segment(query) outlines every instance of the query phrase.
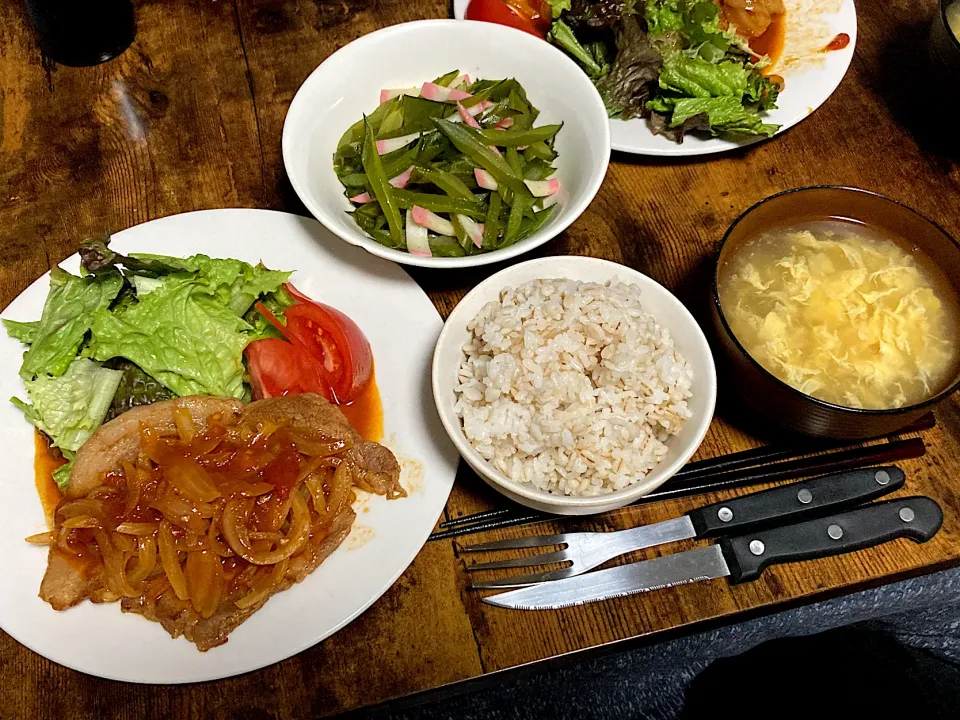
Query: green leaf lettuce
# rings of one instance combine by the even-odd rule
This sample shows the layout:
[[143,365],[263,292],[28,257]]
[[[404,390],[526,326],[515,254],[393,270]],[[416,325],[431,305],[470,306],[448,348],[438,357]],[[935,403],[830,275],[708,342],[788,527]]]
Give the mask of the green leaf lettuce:
[[[120,273],[114,270],[95,276],[77,277],[55,267],[51,273],[50,291],[43,308],[40,321],[30,334],[31,344],[24,356],[20,374],[26,381],[45,374],[55,376],[63,375],[76,357],[90,327],[93,315],[98,311],[105,311],[120,291],[123,281]],[[8,333],[11,327],[7,324]]]
[[[223,303],[223,285],[177,274],[168,277],[149,293],[140,297],[137,303],[114,312],[104,309],[94,314],[89,352],[95,359],[103,361],[116,357],[127,358],[179,396],[194,394],[244,398],[242,350],[254,338],[251,326],[238,316],[232,307]],[[231,287],[231,298],[249,297],[249,289]]]
[[24,381],[28,398],[32,404],[28,404],[16,398],[11,399],[24,413],[26,419],[50,437],[55,445],[65,451],[75,452],[101,424],[119,384],[122,373],[104,368],[87,358],[76,358],[61,376],[39,375],[36,379]]

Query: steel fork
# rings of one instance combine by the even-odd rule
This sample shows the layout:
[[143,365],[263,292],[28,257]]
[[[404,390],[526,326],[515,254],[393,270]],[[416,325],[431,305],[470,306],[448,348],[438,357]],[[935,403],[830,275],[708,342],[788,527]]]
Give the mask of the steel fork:
[[475,582],[470,585],[474,589],[483,589],[526,586],[579,575],[623,554],[679,539],[692,538],[695,534],[688,518],[684,516],[673,520],[657,524],[656,531],[652,533],[652,526],[644,526],[620,531],[563,533],[482,543],[460,548],[467,552],[476,552],[554,546],[562,546],[559,550],[526,557],[499,561],[474,563],[467,566],[470,571],[526,567],[554,563],[566,563],[564,568],[501,579]]

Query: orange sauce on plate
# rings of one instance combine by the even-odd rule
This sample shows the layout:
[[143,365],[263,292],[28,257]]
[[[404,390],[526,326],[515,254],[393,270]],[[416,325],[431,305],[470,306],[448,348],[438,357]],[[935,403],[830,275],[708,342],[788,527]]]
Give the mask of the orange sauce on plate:
[[45,437],[35,430],[35,458],[34,462],[35,474],[35,485],[45,514],[47,525],[51,530],[54,526],[54,512],[63,496],[53,478],[53,472],[67,462],[64,458],[55,456]]
[[832,51],[844,49],[850,44],[850,36],[846,33],[839,33],[825,46],[825,51]]
[[771,23],[763,34],[749,40],[749,48],[758,55],[767,55],[771,62],[762,72],[766,74],[778,61],[783,51],[785,38],[785,13],[781,13],[772,16]]
[[380,395],[374,374],[364,392],[354,401],[346,405],[338,406],[356,430],[366,441],[379,442],[383,436],[383,409]]

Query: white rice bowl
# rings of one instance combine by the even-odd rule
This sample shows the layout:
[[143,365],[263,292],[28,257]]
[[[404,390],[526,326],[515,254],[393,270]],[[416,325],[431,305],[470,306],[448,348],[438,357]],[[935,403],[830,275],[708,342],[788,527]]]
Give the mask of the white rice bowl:
[[639,286],[612,281],[605,284],[556,279],[532,281],[501,291],[499,301],[489,302],[467,326],[472,338],[463,348],[464,357],[458,370],[455,410],[467,440],[488,463],[515,482],[557,495],[594,497],[629,488],[644,479],[668,454],[668,438],[679,433],[692,413],[688,405],[694,377],[692,367],[677,350],[668,330],[644,309]]

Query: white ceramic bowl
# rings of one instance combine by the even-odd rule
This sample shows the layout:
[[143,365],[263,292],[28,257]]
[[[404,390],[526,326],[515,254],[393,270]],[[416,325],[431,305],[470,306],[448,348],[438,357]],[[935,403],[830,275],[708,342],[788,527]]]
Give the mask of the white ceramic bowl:
[[[711,350],[698,323],[674,295],[651,278],[617,263],[589,257],[561,256],[533,260],[515,265],[492,276],[473,289],[457,306],[447,319],[435,349],[432,370],[433,393],[442,423],[463,458],[490,485],[514,501],[537,510],[564,515],[584,515],[602,512],[622,507],[651,492],[670,478],[689,460],[701,443],[713,418],[717,389],[716,372]],[[639,286],[644,307],[670,332],[679,351],[693,367],[694,377],[688,404],[693,414],[679,434],[669,439],[667,457],[642,480],[629,488],[597,497],[570,497],[551,494],[528,485],[517,483],[493,468],[470,444],[463,433],[461,422],[454,409],[458,368],[463,358],[462,346],[471,338],[466,326],[487,302],[497,300],[503,287],[515,287],[531,280],[559,278],[604,283],[614,279]]]
[[[489,23],[448,20],[427,20],[392,26],[361,37],[334,53],[308,77],[292,101],[284,123],[282,146],[285,168],[293,187],[310,212],[335,235],[374,254],[404,264],[443,268],[475,266],[507,260],[541,245],[569,226],[588,206],[604,179],[610,156],[609,124],[602,100],[591,82],[573,61],[550,44],[518,30]],[[363,233],[346,212],[352,208],[331,165],[338,140],[351,125],[376,108],[381,89],[419,85],[456,68],[476,79],[515,78],[523,85],[531,102],[541,111],[537,124],[565,123],[556,139],[557,175],[566,191],[565,199],[544,226],[524,240],[502,250],[461,258],[425,258],[385,247]]]

